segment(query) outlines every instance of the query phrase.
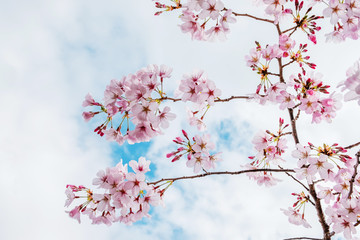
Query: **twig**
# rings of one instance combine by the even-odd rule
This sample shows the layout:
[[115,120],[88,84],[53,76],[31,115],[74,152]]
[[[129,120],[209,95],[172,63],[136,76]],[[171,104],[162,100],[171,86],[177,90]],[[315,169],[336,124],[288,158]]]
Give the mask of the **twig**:
[[350,145],[346,147],[343,148],[347,149],[350,149],[359,145],[360,145],[360,142],[357,142],[357,143]]
[[269,72],[267,72],[268,75],[272,75],[280,77],[280,74]]
[[[239,17],[247,17],[260,21],[268,22],[274,24],[274,21],[272,20],[261,18],[248,14],[244,14],[233,12],[232,13],[233,15]],[[223,11],[227,11],[229,9],[225,8],[224,7]]]
[[249,99],[252,97],[246,96],[231,96],[231,97],[223,99],[221,99],[219,98],[214,100],[214,102],[227,102],[234,99]]
[[[247,96],[231,96],[231,97],[223,99],[221,99],[219,98],[214,100],[214,102],[228,102],[234,99],[251,99],[251,97]],[[162,98],[154,99],[160,101],[165,100],[169,100],[175,102],[181,101],[181,99],[179,98],[164,97],[160,97]]]
[[214,172],[209,172],[201,174],[196,175],[179,177],[173,178],[164,178],[154,182],[149,182],[149,184],[153,184],[155,185],[161,182],[166,181],[170,181],[174,182],[178,180],[189,179],[200,178],[212,175],[237,175],[245,173],[254,172],[296,172],[292,169],[249,169],[247,170],[243,170],[232,172],[228,171]]
[[317,238],[303,237],[297,237],[293,238],[287,238],[283,240],[301,240],[305,239],[310,240],[324,240],[322,239]]
[[326,223],[324,214],[322,208],[320,200],[317,196],[314,184],[309,184],[310,194],[313,198],[315,202],[315,206],[319,220],[323,230],[323,236],[324,236],[323,240],[331,240],[331,237],[329,229],[329,225]]
[[291,61],[287,63],[282,66],[284,68],[289,65],[293,63],[294,62],[296,61],[294,60]]
[[296,119],[294,117],[293,109],[288,108],[288,110],[290,118],[292,130],[293,136],[295,143],[296,144],[300,143],[299,142],[299,140],[297,132],[296,123]]
[[298,109],[298,112],[295,118],[295,120],[298,120],[300,115],[300,109]]
[[289,31],[294,30],[298,27],[296,26],[293,27],[283,31],[282,33],[285,33]]
[[296,29],[297,30],[297,26],[289,35],[290,38],[292,34],[295,33]]
[[355,179],[355,178],[357,174],[357,169],[359,165],[360,157],[360,149],[356,154],[357,161],[356,162],[354,166],[354,172],[350,181],[350,188],[348,196],[348,199],[350,199],[353,192],[353,186]]
[[301,240],[305,239],[310,240],[324,240],[322,239],[317,238],[303,237],[297,237],[293,238],[287,238],[283,240]]
[[[287,175],[300,184],[308,191],[309,191],[309,188],[307,187],[301,182],[293,176],[287,172],[285,172]],[[280,166],[277,166],[281,169],[284,169]]]

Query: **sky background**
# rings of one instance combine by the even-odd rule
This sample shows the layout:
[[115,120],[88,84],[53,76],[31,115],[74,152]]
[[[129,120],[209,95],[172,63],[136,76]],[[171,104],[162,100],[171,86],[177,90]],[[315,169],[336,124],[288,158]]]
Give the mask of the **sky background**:
[[[258,77],[246,65],[244,57],[254,45],[254,41],[272,44],[276,41],[275,27],[247,19],[240,19],[231,28],[231,33],[225,42],[197,42],[180,32],[178,14],[164,14],[159,17],[152,16],[156,10],[151,0],[125,1],[110,0],[101,2],[91,0],[33,1],[1,1],[0,18],[0,106],[2,111],[0,141],[0,186],[1,190],[0,213],[0,239],[8,240],[33,239],[112,239],[277,239],[300,236],[321,237],[321,230],[313,209],[308,208],[306,213],[313,228],[308,229],[288,224],[287,217],[279,210],[292,205],[294,199],[289,194],[302,190],[282,174],[276,176],[284,181],[271,188],[260,187],[245,176],[216,176],[190,181],[177,182],[167,192],[164,198],[165,207],[152,208],[152,217],[129,227],[119,223],[110,227],[93,225],[84,217],[81,225],[65,214],[65,188],[67,184],[84,185],[89,187],[98,170],[113,166],[121,159],[127,161],[144,156],[152,161],[152,180],[193,174],[192,169],[186,168],[184,159],[173,164],[164,156],[176,147],[170,140],[181,134],[181,128],[196,134],[196,129],[186,125],[185,103],[169,104],[178,117],[165,134],[156,138],[150,143],[119,147],[92,133],[97,120],[85,124],[81,116],[83,99],[89,91],[96,99],[101,100],[106,85],[114,78],[120,78],[150,64],[165,64],[173,68],[172,78],[165,83],[169,94],[174,90],[184,74],[190,73],[195,69],[203,69],[222,91],[222,97],[252,93],[258,84]],[[255,154],[251,141],[255,133],[268,129],[276,131],[279,116],[288,121],[287,113],[272,105],[261,106],[244,101],[236,101],[225,104],[218,104],[207,114],[206,123],[219,151],[223,152],[223,161],[216,170],[237,170],[249,161],[247,157]],[[346,146],[359,141],[359,130],[360,108],[354,101],[345,103],[332,124],[323,123],[312,126],[310,117],[303,115],[297,126],[301,143],[311,142],[316,145],[335,142]],[[324,37],[320,37],[318,46],[309,45],[312,61],[316,63],[326,82],[334,86],[345,79],[346,70],[359,58],[360,46],[358,42],[349,40],[341,44],[325,43]],[[224,1],[225,5],[237,12],[260,14],[262,9],[244,1]],[[294,166],[295,160],[289,157],[287,166]],[[290,137],[288,147],[294,148]]]

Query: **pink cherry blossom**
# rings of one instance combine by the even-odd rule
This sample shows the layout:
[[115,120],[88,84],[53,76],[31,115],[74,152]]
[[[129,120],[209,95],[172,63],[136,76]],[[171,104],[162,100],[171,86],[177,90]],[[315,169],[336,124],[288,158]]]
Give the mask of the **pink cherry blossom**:
[[329,3],[329,7],[325,9],[324,9],[323,13],[325,17],[330,17],[330,22],[335,25],[338,21],[345,13],[345,4],[341,3],[337,0],[330,0]]
[[82,105],[84,107],[96,105],[94,106],[102,106],[94,100],[92,96],[88,93],[86,96],[84,101]]
[[311,226],[305,219],[303,215],[298,212],[298,211],[293,209],[290,207],[289,206],[288,210],[284,209],[280,209],[284,212],[285,215],[289,217],[288,219],[290,223],[297,225],[301,225],[305,227],[306,228],[311,228]]
[[144,157],[140,157],[138,161],[132,160],[129,162],[129,166],[136,172],[134,173],[141,173],[145,174],[146,172],[150,171],[150,167],[149,169],[150,163],[151,161],[150,160],[146,160]]
[[317,158],[310,158],[309,160],[310,166],[308,167],[308,171],[313,172],[315,171],[319,173],[322,178],[327,179],[328,179],[329,175],[329,170],[333,168],[334,166],[326,160],[328,160],[328,158],[326,155],[322,154],[319,154],[321,155]]
[[342,91],[348,90],[347,91],[344,97],[345,101],[357,100],[359,105],[360,105],[360,60],[356,62],[355,62],[353,66],[346,71],[347,79],[339,86],[343,86]]
[[65,193],[67,197],[65,204],[65,207],[68,207],[70,204],[71,206],[71,204],[75,198],[75,194],[74,194],[72,189],[70,187],[66,188],[66,189]]
[[224,8],[224,4],[219,0],[206,0],[202,3],[201,8],[202,6],[202,10],[199,14],[199,17],[202,19],[209,17],[214,20],[218,18],[219,14],[220,11]]
[[69,215],[72,218],[76,219],[79,223],[81,222],[80,217],[80,210],[81,206],[76,206],[75,208],[70,211],[66,211]]

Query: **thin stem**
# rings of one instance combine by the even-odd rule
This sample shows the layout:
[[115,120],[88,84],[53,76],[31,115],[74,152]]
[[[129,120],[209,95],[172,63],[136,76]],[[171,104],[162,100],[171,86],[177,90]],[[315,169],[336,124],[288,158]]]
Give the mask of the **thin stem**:
[[296,172],[292,169],[249,169],[247,170],[243,170],[232,172],[228,171],[212,172],[208,172],[201,174],[196,175],[179,177],[173,178],[164,178],[154,182],[153,182],[148,183],[151,184],[155,185],[161,182],[166,181],[172,181],[174,182],[179,180],[190,179],[200,178],[212,175],[238,175],[246,173],[255,172]]

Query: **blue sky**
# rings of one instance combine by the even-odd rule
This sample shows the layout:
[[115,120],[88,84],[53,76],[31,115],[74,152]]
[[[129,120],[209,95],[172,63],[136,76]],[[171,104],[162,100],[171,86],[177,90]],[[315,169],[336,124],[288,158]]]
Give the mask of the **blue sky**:
[[[111,79],[120,78],[150,64],[167,64],[173,68],[173,78],[168,81],[166,89],[171,92],[175,89],[183,74],[191,73],[195,69],[203,69],[222,91],[224,96],[239,95],[250,93],[256,88],[257,78],[246,66],[244,57],[253,46],[254,40],[271,43],[275,33],[264,25],[247,19],[239,19],[226,42],[203,43],[191,41],[190,37],[181,33],[177,16],[172,14],[154,17],[155,9],[151,0],[129,1],[77,1],[65,0],[56,2],[38,0],[30,1],[3,2],[0,12],[0,27],[3,33],[0,42],[0,102],[4,117],[0,119],[2,130],[0,141],[0,186],[3,192],[0,208],[0,239],[18,240],[27,238],[43,240],[50,239],[219,239],[277,239],[305,234],[303,228],[289,225],[286,218],[279,209],[292,205],[293,199],[288,195],[298,187],[281,175],[282,183],[270,189],[260,187],[243,176],[217,177],[179,182],[170,188],[164,200],[165,206],[152,209],[153,218],[132,226],[116,224],[110,227],[91,225],[86,219],[79,225],[64,213],[65,189],[66,184],[83,184],[89,187],[98,170],[112,166],[121,158],[127,161],[145,156],[155,164],[151,173],[152,178],[183,176],[192,174],[191,169],[185,167],[185,160],[172,163],[163,156],[177,147],[170,141],[184,128],[193,134],[197,131],[187,125],[184,110],[185,104],[171,104],[171,108],[178,116],[166,134],[156,138],[150,143],[120,146],[107,142],[92,132],[96,121],[85,124],[81,118],[82,102],[88,91],[97,99],[102,99],[104,89]],[[223,152],[224,161],[218,166],[219,170],[238,169],[248,161],[247,157],[253,153],[251,142],[253,134],[259,131],[276,128],[279,115],[288,120],[286,113],[271,105],[261,106],[243,101],[238,101],[223,105],[216,105],[207,115],[206,122],[219,151]],[[324,140],[348,144],[358,141],[353,129],[344,127],[357,125],[360,115],[356,103],[346,103],[333,124],[310,125],[306,116],[299,124],[301,141],[321,144]],[[314,59],[327,80],[335,84],[344,79],[346,70],[360,57],[354,54],[359,47],[358,43],[349,41],[344,44],[336,45],[329,43],[317,48],[309,47],[315,52]],[[260,13],[258,8],[228,1],[237,11]],[[315,218],[309,218],[314,227],[305,233],[309,236],[318,236],[321,232]],[[328,55],[334,55],[339,59],[335,62]]]

